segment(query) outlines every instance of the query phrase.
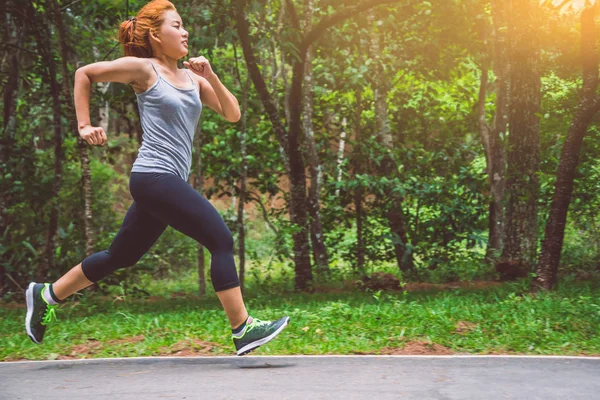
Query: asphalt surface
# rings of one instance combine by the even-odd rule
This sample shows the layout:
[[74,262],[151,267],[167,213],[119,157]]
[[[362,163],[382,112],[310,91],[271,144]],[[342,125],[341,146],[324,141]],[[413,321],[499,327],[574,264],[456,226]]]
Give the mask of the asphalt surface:
[[345,399],[441,399],[600,399],[600,358],[565,357],[443,356],[295,356],[285,357],[253,356],[235,357],[172,357],[0,363],[0,400],[30,399],[132,399]]

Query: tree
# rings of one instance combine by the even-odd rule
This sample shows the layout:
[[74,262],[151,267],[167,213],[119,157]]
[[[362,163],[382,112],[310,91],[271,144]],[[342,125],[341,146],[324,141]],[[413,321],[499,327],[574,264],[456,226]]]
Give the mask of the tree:
[[[87,143],[80,137],[76,118],[70,118],[71,122],[70,128],[73,135],[77,136],[77,145],[79,152],[81,164],[84,211],[84,230],[86,246],[86,255],[89,256],[94,253],[94,238],[92,216],[92,192],[90,162]],[[68,99],[69,111],[69,115],[75,115],[75,109],[73,95],[71,89],[73,82],[69,77],[73,75],[69,71],[67,62],[70,58],[70,53],[67,38],[67,33],[63,22],[60,8],[57,0],[50,0],[50,4],[54,15],[54,22],[59,33],[62,74],[63,76],[62,87],[65,99]]]
[[[310,234],[314,261],[317,265],[317,271],[319,275],[327,274],[329,267],[329,259],[324,242],[323,231],[320,208],[321,200],[321,190],[323,175],[322,167],[319,158],[314,134],[313,121],[313,105],[314,101],[313,90],[312,65],[313,50],[310,48],[307,53],[305,77],[303,116],[302,117],[304,138],[306,145],[306,150],[311,182],[308,193],[308,199],[309,213],[311,218],[310,225]],[[314,10],[313,0],[305,0],[304,31],[309,31],[312,27],[312,21]]]
[[[2,134],[0,138],[0,238],[7,248],[10,241],[8,231],[11,221],[7,211],[11,204],[11,198],[10,194],[13,184],[10,175],[9,162],[17,127],[17,106],[20,92],[21,70],[21,50],[19,46],[25,35],[25,28],[12,13],[10,8],[5,8],[2,17],[4,21],[4,29],[3,36],[11,50],[8,54],[6,68],[2,65],[2,69],[8,71],[7,81],[3,93],[3,121]],[[7,285],[6,280],[7,276],[6,265],[8,261],[7,249],[0,245],[0,298]]]
[[[486,259],[491,262],[497,259],[502,250],[504,232],[505,216],[503,203],[505,182],[506,165],[505,142],[508,125],[508,106],[510,86],[509,77],[509,61],[507,55],[507,37],[506,33],[507,15],[507,3],[502,0],[492,0],[493,29],[492,33],[493,49],[490,50],[487,24],[483,23],[481,27],[485,53],[482,60],[479,100],[479,119],[480,133],[486,157],[486,167],[491,197],[489,207],[489,232]],[[489,76],[488,67],[492,60],[495,79],[496,98],[494,119],[491,126],[487,123],[485,103]]]
[[290,116],[287,122],[287,132],[282,122],[284,118],[279,112],[269,92],[256,60],[255,49],[250,36],[248,23],[245,13],[247,0],[237,0],[234,5],[237,32],[241,43],[249,73],[256,88],[274,129],[275,134],[288,158],[291,187],[290,212],[290,218],[295,227],[294,239],[295,279],[295,287],[301,290],[310,289],[313,277],[310,261],[307,228],[307,201],[305,167],[300,146],[300,140],[302,129],[301,119],[303,102],[302,97],[306,59],[309,47],[330,27],[361,12],[382,4],[397,2],[399,0],[373,0],[350,6],[323,19],[308,32],[302,33],[296,11],[291,1],[287,1],[293,28],[297,31],[298,40],[293,46],[298,50],[293,62],[291,88],[289,98],[289,108]]
[[243,88],[242,102],[240,136],[241,154],[242,161],[241,166],[238,210],[237,213],[238,243],[240,285],[242,291],[244,290],[245,278],[245,255],[246,251],[245,234],[244,211],[248,196],[247,191],[248,170],[247,149],[247,144],[246,140],[247,130],[248,98],[248,93],[251,81],[247,78]]
[[511,17],[508,32],[509,39],[510,85],[509,129],[507,159],[506,200],[506,226],[504,248],[501,258],[496,267],[503,279],[513,279],[527,276],[533,267],[537,248],[537,204],[539,193],[539,181],[538,177],[540,157],[539,120],[541,97],[541,80],[539,66],[540,51],[538,34],[539,21],[538,16],[539,8],[534,0],[512,0],[509,7]]
[[[374,62],[373,77],[370,81],[373,88],[375,108],[376,131],[384,153],[383,158],[377,172],[380,177],[390,178],[396,176],[397,167],[392,155],[394,148],[387,103],[390,86],[390,77],[386,75],[380,56],[382,49],[382,33],[375,29],[371,35],[369,52],[371,58]],[[386,210],[386,214],[393,239],[394,252],[399,269],[404,272],[410,272],[413,268],[413,259],[408,240],[406,218],[404,214],[402,197],[394,192],[392,184],[385,188],[385,198],[383,206]],[[373,10],[371,10],[368,19],[371,25],[374,26],[375,18]]]
[[58,229],[59,207],[58,197],[62,182],[62,168],[64,159],[62,114],[61,110],[60,87],[54,56],[52,42],[49,28],[45,21],[51,7],[40,8],[39,4],[29,3],[28,9],[33,20],[36,21],[33,31],[35,37],[38,50],[40,54],[46,62],[47,68],[43,70],[46,79],[50,84],[50,93],[52,100],[54,139],[54,174],[50,198],[50,216],[47,234],[46,246],[43,259],[38,268],[37,277],[40,280],[44,280],[50,268],[54,267],[54,260],[56,248],[56,240]]
[[[365,258],[365,254],[366,248],[364,234],[364,225],[365,217],[363,209],[363,188],[359,185],[357,185],[353,196],[356,219],[357,244],[356,251],[356,271],[361,279],[366,279]],[[362,92],[360,88],[356,90],[356,100],[354,124],[355,141],[356,145],[352,159],[353,171],[355,177],[362,173],[361,162],[361,154],[360,150],[362,145],[361,127],[362,103]]]
[[532,283],[532,291],[536,292],[541,289],[551,290],[556,284],[569,206],[579,159],[581,146],[590,124],[595,115],[600,111],[600,97],[595,93],[598,87],[599,71],[598,61],[597,38],[595,19],[598,6],[595,1],[586,1],[585,8],[581,15],[581,55],[583,71],[583,86],[581,92],[581,98],[563,146],[556,177],[555,189],[550,208],[550,213],[546,224],[545,235],[535,277]]

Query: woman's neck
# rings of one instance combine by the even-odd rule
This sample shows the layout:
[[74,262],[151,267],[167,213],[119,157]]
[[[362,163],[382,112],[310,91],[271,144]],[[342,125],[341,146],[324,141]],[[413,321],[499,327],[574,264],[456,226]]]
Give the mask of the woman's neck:
[[162,66],[166,69],[171,71],[175,74],[177,72],[178,68],[177,63],[177,59],[172,58],[165,55],[158,55],[153,57],[154,59],[159,61]]

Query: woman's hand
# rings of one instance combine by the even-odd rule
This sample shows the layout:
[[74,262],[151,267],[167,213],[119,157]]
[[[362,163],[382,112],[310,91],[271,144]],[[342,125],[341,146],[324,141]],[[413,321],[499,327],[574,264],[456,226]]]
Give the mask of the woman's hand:
[[90,125],[85,125],[79,129],[79,134],[88,144],[93,145],[99,145],[103,146],[107,140],[107,136],[102,127],[94,127]]
[[215,75],[209,62],[205,57],[201,56],[200,57],[190,58],[189,61],[184,61],[183,64],[189,69],[196,74],[208,80],[209,80]]

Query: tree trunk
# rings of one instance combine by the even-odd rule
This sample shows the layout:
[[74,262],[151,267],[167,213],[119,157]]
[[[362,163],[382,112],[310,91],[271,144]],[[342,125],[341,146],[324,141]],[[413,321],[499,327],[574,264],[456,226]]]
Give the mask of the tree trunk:
[[288,140],[284,125],[282,122],[283,119],[271,95],[268,90],[265,82],[257,63],[255,52],[249,31],[249,24],[245,16],[246,0],[237,0],[236,6],[234,12],[236,23],[236,27],[248,70],[250,76],[271,123],[277,139],[283,150],[282,154],[287,171],[289,172],[288,151]]
[[[310,232],[313,256],[317,269],[317,274],[321,276],[329,274],[329,261],[326,247],[324,241],[320,209],[321,200],[320,197],[322,181],[322,169],[317,150],[312,120],[313,116],[313,106],[314,102],[313,93],[312,66],[312,48],[310,48],[307,53],[305,73],[304,104],[304,109],[302,118],[305,143],[306,143],[307,159],[311,178],[310,183],[308,198],[309,213],[311,218],[310,225]],[[307,31],[312,27],[312,20],[314,9],[313,0],[305,0],[305,19],[304,30]]]
[[[342,167],[343,159],[344,161],[345,151],[344,153],[347,131],[346,133],[347,125],[347,121],[346,117],[342,117],[342,130],[340,135],[340,139],[338,148],[337,165],[337,183],[340,184],[341,183],[343,171]],[[336,189],[336,197],[339,197],[340,193],[340,189],[339,184]]]
[[489,179],[491,189],[492,201],[490,205],[490,234],[487,255],[488,259],[499,257],[503,247],[505,231],[505,218],[504,201],[506,170],[506,138],[508,130],[509,113],[508,109],[510,92],[510,67],[507,48],[507,36],[505,31],[507,18],[506,5],[503,0],[494,0],[492,7],[495,22],[494,39],[494,51],[493,66],[496,77],[496,110],[490,137],[489,144],[491,159],[491,175]]
[[[10,8],[6,8],[4,16],[5,26],[4,38],[15,48],[8,57],[7,79],[3,95],[3,128],[0,140],[0,175],[2,185],[0,187],[0,238],[2,243],[11,243],[7,230],[10,224],[10,219],[7,213],[8,209],[11,205],[10,193],[13,179],[6,176],[10,169],[9,165],[10,155],[16,133],[17,107],[20,88],[20,56],[19,43],[23,42],[24,30],[20,24],[13,22],[13,16],[10,12]],[[0,257],[0,299],[4,294],[8,285],[5,266],[9,256],[3,248]]]
[[[365,261],[365,245],[363,233],[363,209],[362,205],[363,201],[363,191],[360,185],[357,185],[354,195],[354,201],[356,217],[357,242],[356,255],[356,271],[360,279],[366,278]],[[362,146],[361,137],[361,125],[362,103],[362,92],[360,88],[356,90],[356,102],[354,126],[355,138],[355,144],[353,160],[353,170],[355,177],[361,173],[361,151]]]
[[510,80],[511,84],[509,117],[510,131],[508,142],[508,162],[506,188],[506,228],[504,248],[501,259],[496,268],[503,280],[510,280],[527,276],[532,269],[535,259],[537,240],[537,204],[539,193],[539,183],[538,178],[540,145],[539,140],[539,118],[541,98],[541,81],[539,69],[539,46],[537,36],[539,30],[537,14],[538,4],[533,0],[512,1],[511,19],[512,25],[509,30],[510,45],[509,49],[510,65],[519,66],[510,70]]
[[248,170],[247,159],[247,146],[246,141],[247,127],[248,93],[250,86],[250,81],[248,78],[244,85],[242,101],[241,132],[241,151],[242,161],[240,179],[240,185],[238,209],[237,219],[238,235],[239,272],[239,275],[241,290],[244,291],[245,273],[245,235],[244,212],[244,207],[246,203],[247,195],[246,191]]
[[[393,147],[393,141],[388,110],[387,98],[389,90],[389,81],[384,74],[383,66],[379,58],[381,51],[381,32],[375,32],[371,35],[370,48],[371,57],[374,61],[374,71],[372,82],[374,95],[376,127],[379,140],[386,153],[380,167],[379,176],[395,177],[397,168],[392,157]],[[389,187],[386,191],[386,198],[385,203],[386,215],[393,239],[394,251],[399,269],[403,272],[407,272],[413,269],[413,260],[411,251],[407,248],[409,244],[407,235],[405,217],[403,209],[403,199]],[[370,11],[368,19],[372,27],[375,20],[374,12]]]
[[[89,256],[94,253],[94,241],[92,211],[92,197],[91,176],[90,163],[87,144],[79,135],[76,118],[70,118],[71,122],[71,130],[77,138],[77,145],[80,157],[82,172],[82,186],[84,205],[84,214],[83,218],[84,224],[84,231],[86,246],[86,255]],[[60,8],[56,0],[51,0],[52,9],[55,16],[54,20],[59,34],[62,65],[63,84],[62,85],[64,96],[68,100],[69,114],[74,116],[75,110],[74,100],[71,90],[73,83],[70,78],[71,76],[68,69],[68,61],[70,58],[69,49],[67,45],[67,37],[62,18]]]
[[596,94],[598,83],[598,58],[596,40],[595,17],[595,7],[589,7],[583,11],[581,19],[582,33],[583,83],[582,98],[570,127],[563,147],[557,174],[555,190],[550,208],[550,212],[546,227],[545,234],[540,257],[532,287],[534,292],[540,289],[552,289],[556,284],[561,252],[563,243],[569,205],[571,198],[582,143],[592,119],[600,109],[600,98]]
[[[282,122],[283,118],[276,108],[257,64],[253,46],[250,39],[248,22],[244,15],[246,0],[238,0],[235,12],[237,30],[250,76],[273,126],[277,138],[286,155],[291,186],[290,215],[291,222],[298,228],[294,233],[295,287],[299,290],[305,290],[310,288],[312,281],[312,274],[308,244],[308,238],[306,226],[307,221],[306,214],[307,209],[306,192],[306,180],[302,156],[299,146],[299,140],[300,120],[299,113],[293,125],[290,123],[289,135],[287,136]],[[302,63],[295,63],[294,75],[303,78],[305,54],[302,54]],[[301,81],[299,87],[298,82],[292,82],[292,91],[301,96]],[[300,101],[290,96],[290,109],[292,104]],[[296,112],[301,112],[297,106]],[[301,67],[301,72],[297,71]]]
[[[106,97],[107,92],[111,86],[111,82],[97,82],[96,86],[98,90],[102,95],[103,104],[98,107],[98,118],[97,123],[107,134],[109,133],[110,113],[110,108],[108,100]],[[101,54],[99,50],[96,46],[92,46],[92,50],[95,58],[95,60],[100,60]],[[100,161],[105,164],[106,160],[106,151],[103,150],[99,152],[100,156]]]
[[[58,228],[59,210],[59,203],[58,198],[60,189],[62,182],[62,165],[64,157],[64,152],[62,146],[63,131],[61,119],[61,109],[60,88],[57,79],[57,73],[49,28],[44,21],[48,14],[37,16],[34,10],[36,28],[34,30],[35,38],[38,50],[45,60],[47,67],[43,72],[50,85],[50,93],[52,100],[53,121],[54,135],[54,150],[55,154],[54,167],[54,177],[52,185],[49,203],[50,213],[46,244],[44,254],[37,271],[37,279],[42,281],[46,279],[49,270],[54,268],[55,254],[57,245],[56,240]],[[33,8],[33,4],[29,5]]]
[[306,178],[304,161],[300,149],[300,138],[302,130],[301,122],[302,104],[302,87],[306,54],[303,53],[300,60],[296,60],[293,65],[293,74],[289,99],[290,118],[288,122],[288,136],[291,184],[291,198],[290,207],[291,219],[296,227],[294,235],[294,249],[296,269],[296,289],[305,290],[311,287],[313,278],[310,260],[307,226],[307,211],[308,205],[306,189]]
[[[284,103],[283,101],[284,109],[284,116],[286,121],[289,121],[290,117],[289,102],[290,91],[290,87],[288,83],[288,73],[286,69],[286,52],[282,50],[279,52],[280,58],[281,73],[280,73],[283,83]],[[281,5],[278,23],[278,38],[280,41],[287,40],[281,33],[282,29],[286,28],[284,21],[286,14],[286,9],[288,5],[286,1],[281,1]],[[289,4],[290,11],[295,14],[295,9],[293,5]]]
[[[92,191],[90,162],[87,144],[82,138],[78,136],[77,143],[77,145],[81,162],[82,172],[82,185],[84,205],[84,226],[86,246],[86,252],[87,256],[94,254],[94,242],[93,219],[92,208],[93,200]],[[78,129],[75,133],[78,135]]]
[[412,253],[408,248],[409,242],[407,233],[405,213],[404,215],[402,198],[395,194],[392,198],[390,208],[387,212],[387,216],[390,228],[394,238],[394,251],[399,268],[404,273],[410,272],[414,270],[413,258]]
[[[494,39],[493,65],[496,78],[496,109],[492,128],[487,124],[485,104],[489,77],[488,72],[490,56],[486,54],[482,63],[482,72],[479,99],[479,117],[480,133],[486,157],[486,167],[491,197],[489,207],[489,232],[488,245],[486,253],[486,260],[493,265],[501,253],[504,233],[504,211],[503,202],[505,180],[506,158],[504,147],[504,140],[506,136],[508,121],[508,99],[510,86],[508,79],[509,68],[506,45],[506,3],[502,0],[494,0],[492,6],[494,25],[493,37]],[[488,40],[487,25],[484,25],[482,38],[485,46],[489,46]]]

